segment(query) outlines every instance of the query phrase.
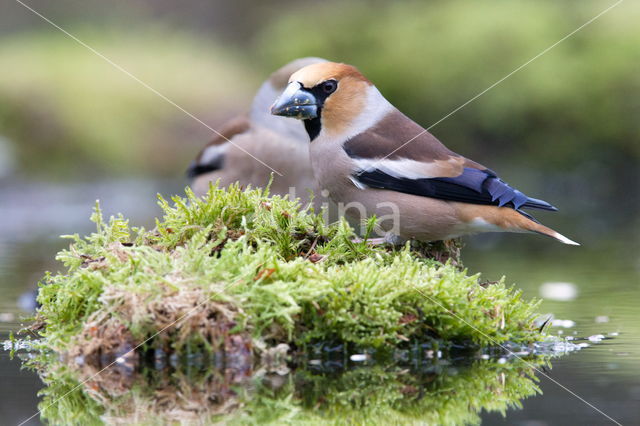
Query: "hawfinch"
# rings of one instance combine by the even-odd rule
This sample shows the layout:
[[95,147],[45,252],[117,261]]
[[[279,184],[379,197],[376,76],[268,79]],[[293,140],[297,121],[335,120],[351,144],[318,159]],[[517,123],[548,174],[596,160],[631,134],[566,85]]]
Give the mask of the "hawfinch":
[[[308,200],[309,189],[314,190],[314,182],[309,159],[308,138],[302,123],[281,117],[274,116],[269,113],[269,107],[286,86],[290,75],[305,66],[326,61],[319,58],[301,58],[291,62],[276,71],[262,84],[255,97],[249,114],[238,117],[227,122],[219,131],[224,137],[218,135],[201,151],[187,172],[194,194],[201,196],[207,192],[210,183],[219,180],[222,187],[237,182],[242,186],[263,187],[267,185],[274,169],[282,176],[274,173],[270,193],[282,195],[290,194],[301,198],[304,203]],[[261,160],[264,164],[255,159]]]
[[319,188],[328,191],[329,197],[339,205],[355,207],[343,210],[348,215],[355,210],[384,220],[378,224],[392,241],[415,239],[423,241],[443,240],[480,232],[496,231],[544,234],[566,244],[579,244],[540,223],[522,209],[558,210],[547,202],[529,197],[505,183],[491,170],[448,149],[437,139],[389,103],[372,83],[353,66],[337,63],[325,62],[307,66],[292,74],[287,87],[271,108],[271,114],[302,119],[310,140],[310,155],[313,172]]

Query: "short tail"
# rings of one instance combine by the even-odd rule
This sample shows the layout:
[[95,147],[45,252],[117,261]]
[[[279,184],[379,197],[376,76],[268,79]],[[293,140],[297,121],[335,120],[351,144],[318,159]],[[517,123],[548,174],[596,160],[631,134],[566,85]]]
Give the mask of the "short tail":
[[578,246],[580,244],[566,237],[552,229],[541,224],[532,216],[521,210],[516,210],[509,207],[503,207],[458,203],[457,206],[459,210],[460,217],[464,222],[473,223],[479,220],[484,224],[489,225],[480,231],[525,232],[529,232],[541,234],[555,239],[565,244]]
[[528,231],[533,232],[553,238],[565,244],[570,245],[580,246],[580,244],[566,237],[558,232],[535,221],[525,216],[521,216],[523,220],[519,224],[520,228]]
[[534,232],[551,237],[565,244],[570,245],[580,246],[580,243],[576,242],[557,232],[550,228],[540,225],[540,228],[544,228],[541,230],[535,230]]

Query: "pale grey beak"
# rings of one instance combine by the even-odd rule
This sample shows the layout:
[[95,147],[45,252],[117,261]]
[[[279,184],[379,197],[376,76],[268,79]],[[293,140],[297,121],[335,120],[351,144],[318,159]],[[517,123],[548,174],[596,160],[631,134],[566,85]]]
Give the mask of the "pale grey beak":
[[271,114],[276,115],[301,119],[312,119],[318,117],[318,107],[314,95],[301,87],[303,86],[298,82],[291,82],[280,96],[274,103],[271,108]]

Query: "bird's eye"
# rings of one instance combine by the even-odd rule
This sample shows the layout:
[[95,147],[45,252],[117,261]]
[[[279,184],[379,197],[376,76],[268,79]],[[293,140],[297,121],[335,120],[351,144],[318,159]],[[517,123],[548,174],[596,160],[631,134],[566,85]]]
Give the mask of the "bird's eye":
[[337,82],[334,80],[328,80],[322,83],[322,89],[326,94],[330,94],[334,92],[337,88]]

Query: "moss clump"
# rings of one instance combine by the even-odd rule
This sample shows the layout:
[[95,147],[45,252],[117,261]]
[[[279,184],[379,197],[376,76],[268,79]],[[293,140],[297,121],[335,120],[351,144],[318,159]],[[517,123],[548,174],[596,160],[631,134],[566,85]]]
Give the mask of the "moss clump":
[[106,224],[97,205],[92,218],[98,230],[84,239],[74,234],[70,247],[57,255],[67,271],[47,275],[40,286],[38,317],[47,346],[57,350],[77,349],[80,354],[88,355],[89,342],[100,336],[118,341],[112,345],[103,344],[99,347],[121,347],[122,332],[105,333],[102,329],[126,330],[132,347],[155,335],[144,347],[176,350],[202,348],[218,351],[230,347],[243,348],[285,343],[298,347],[317,340],[335,340],[368,347],[390,347],[411,340],[437,339],[472,342],[484,345],[508,341],[525,344],[541,337],[533,323],[535,303],[521,300],[521,292],[500,283],[487,286],[478,285],[478,276],[469,276],[449,263],[445,265],[414,253],[409,245],[396,251],[355,241],[355,235],[345,221],[327,226],[315,212],[300,209],[296,201],[271,196],[264,190],[221,189],[214,186],[203,200],[196,197],[187,189],[186,198],[174,197],[171,203],[159,197],[164,216],[152,230],[131,227],[123,217],[112,217]]

